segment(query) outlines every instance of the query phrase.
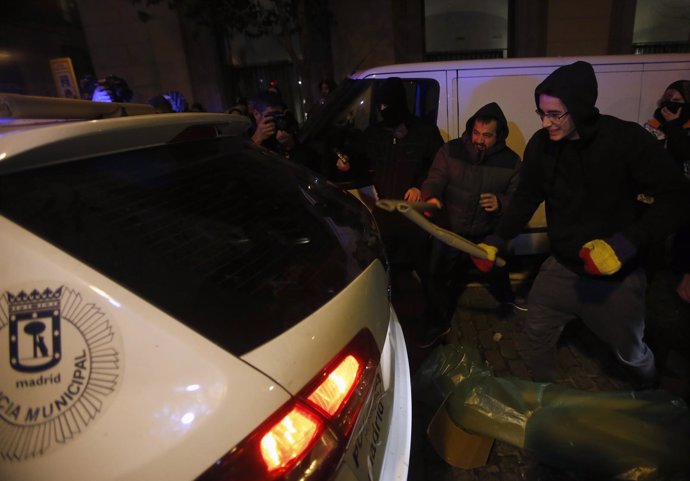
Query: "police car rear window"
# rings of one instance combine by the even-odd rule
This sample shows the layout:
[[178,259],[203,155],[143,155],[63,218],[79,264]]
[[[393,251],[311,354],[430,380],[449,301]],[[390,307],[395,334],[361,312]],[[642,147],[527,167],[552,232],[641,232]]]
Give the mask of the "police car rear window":
[[278,335],[326,303],[383,252],[370,214],[357,200],[305,170],[285,160],[248,146],[243,139],[229,138],[159,147],[65,163],[0,176],[0,213],[112,279],[234,354],[241,355]]

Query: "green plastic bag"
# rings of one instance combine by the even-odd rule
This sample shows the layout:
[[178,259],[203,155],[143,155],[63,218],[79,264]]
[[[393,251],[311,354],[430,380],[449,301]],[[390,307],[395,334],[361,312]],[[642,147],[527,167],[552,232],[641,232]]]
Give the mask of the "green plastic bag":
[[523,449],[545,464],[579,473],[594,479],[646,480],[690,479],[690,412],[684,401],[663,391],[586,392],[555,384],[531,382],[513,378],[495,378],[475,349],[464,346],[449,345],[438,347],[419,369],[415,377],[415,386],[424,389],[428,402],[444,403],[450,417],[457,426],[469,432],[495,438]]

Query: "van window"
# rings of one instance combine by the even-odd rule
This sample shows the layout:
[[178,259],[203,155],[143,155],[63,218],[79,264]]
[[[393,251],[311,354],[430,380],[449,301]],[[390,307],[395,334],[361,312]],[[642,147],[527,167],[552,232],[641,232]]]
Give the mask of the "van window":
[[[306,122],[300,133],[300,140],[308,153],[308,167],[324,175],[329,179],[349,188],[353,186],[366,184],[368,179],[354,179],[340,174],[335,167],[337,151],[353,155],[364,150],[356,145],[362,142],[363,136],[368,127],[381,121],[380,115],[373,104],[373,99],[384,78],[349,80],[341,83],[331,96],[324,108]],[[437,80],[426,78],[403,78],[407,96],[408,109],[416,116],[422,118],[435,125],[437,120],[440,88]]]
[[[357,94],[353,96],[343,109],[335,114],[334,124],[336,127],[351,126],[362,131],[381,120],[380,116],[373,105],[374,96],[382,82],[382,80],[359,80],[362,84],[363,89],[357,89]],[[415,116],[427,119],[431,123],[436,124],[438,111],[439,85],[434,79],[403,79],[407,96],[408,108]]]

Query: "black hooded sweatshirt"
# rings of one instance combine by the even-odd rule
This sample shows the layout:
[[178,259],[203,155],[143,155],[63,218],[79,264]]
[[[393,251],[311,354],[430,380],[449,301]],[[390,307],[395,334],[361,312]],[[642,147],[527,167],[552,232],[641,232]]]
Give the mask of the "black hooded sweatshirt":
[[[670,157],[650,134],[637,124],[599,113],[595,105],[598,87],[593,68],[589,63],[579,61],[556,69],[535,89],[535,102],[539,107],[539,97],[543,93],[560,99],[567,109],[580,138],[576,140],[551,141],[546,129],[537,130],[526,146],[520,182],[512,201],[496,228],[496,235],[505,240],[515,237],[529,220],[541,202],[545,201],[548,232],[552,253],[559,262],[578,274],[586,274],[578,254],[584,244],[594,239],[606,239],[620,233],[639,250],[652,240],[661,239],[673,232],[689,215],[690,186]],[[641,193],[654,196],[654,204],[644,206],[636,198]],[[635,258],[613,277],[622,277],[638,264]]]
[[[509,203],[518,183],[521,163],[519,156],[504,144],[509,132],[505,116],[497,103],[493,102],[482,107],[467,120],[465,132],[461,137],[445,144],[437,153],[421,190],[423,199],[437,198],[444,203],[444,212],[439,221],[440,225],[449,226],[454,232],[473,240],[479,240],[491,232],[497,223],[502,211]],[[497,120],[496,143],[480,157],[471,154],[473,149],[471,134],[477,117]],[[497,195],[501,208],[495,212],[486,212],[479,204],[480,193],[493,193]]]
[[376,94],[374,103],[378,106],[383,103],[387,107],[381,114],[384,120],[367,128],[364,136],[366,140],[366,157],[370,160],[370,168],[373,172],[373,183],[380,198],[402,199],[409,188],[414,187],[419,188],[427,173],[435,154],[444,142],[437,126],[426,120],[416,117],[408,110],[404,84],[399,77],[390,77],[385,80]]

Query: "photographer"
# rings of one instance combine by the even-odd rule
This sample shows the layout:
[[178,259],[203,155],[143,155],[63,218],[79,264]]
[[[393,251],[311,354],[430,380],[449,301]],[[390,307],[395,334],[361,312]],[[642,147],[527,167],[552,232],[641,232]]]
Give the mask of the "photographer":
[[295,148],[297,144],[296,139],[297,123],[293,116],[285,109],[281,98],[277,93],[269,91],[261,91],[252,99],[253,109],[252,113],[257,127],[251,133],[251,139],[255,143],[294,160]]

